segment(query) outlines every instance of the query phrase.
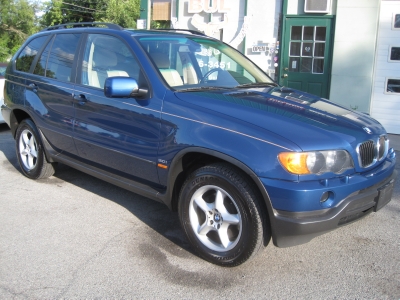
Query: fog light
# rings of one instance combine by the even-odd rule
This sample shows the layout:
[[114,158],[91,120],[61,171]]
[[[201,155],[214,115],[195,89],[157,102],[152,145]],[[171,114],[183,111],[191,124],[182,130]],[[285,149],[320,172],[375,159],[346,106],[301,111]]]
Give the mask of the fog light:
[[323,203],[325,202],[331,197],[332,193],[333,192],[328,191],[326,192],[324,192],[321,197],[320,202]]

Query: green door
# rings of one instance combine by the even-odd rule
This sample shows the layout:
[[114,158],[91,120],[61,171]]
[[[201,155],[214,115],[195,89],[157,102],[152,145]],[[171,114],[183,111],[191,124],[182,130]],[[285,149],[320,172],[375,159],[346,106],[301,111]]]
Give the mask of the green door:
[[331,69],[331,31],[332,19],[328,18],[304,18],[286,17],[284,27],[280,75],[280,84],[289,87],[300,90],[326,98],[329,96],[329,89]]

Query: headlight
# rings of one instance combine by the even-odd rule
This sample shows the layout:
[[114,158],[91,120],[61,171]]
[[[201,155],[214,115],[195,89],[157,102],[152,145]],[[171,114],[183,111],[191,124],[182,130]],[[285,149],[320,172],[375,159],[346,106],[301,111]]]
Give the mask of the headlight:
[[299,153],[295,152],[284,152],[279,154],[278,158],[283,167],[289,172],[297,175],[314,174],[320,174],[330,172],[338,174],[342,173],[346,170],[354,167],[352,159],[347,151],[343,150],[333,150],[331,151],[326,151],[304,152]]

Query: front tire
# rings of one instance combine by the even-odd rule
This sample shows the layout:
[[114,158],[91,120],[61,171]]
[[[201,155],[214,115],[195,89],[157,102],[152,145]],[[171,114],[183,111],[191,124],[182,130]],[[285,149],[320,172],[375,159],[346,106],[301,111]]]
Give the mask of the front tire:
[[24,175],[31,179],[40,179],[49,177],[53,175],[55,171],[54,166],[46,161],[45,155],[43,150],[43,146],[40,139],[38,130],[32,120],[28,119],[24,119],[18,126],[16,134],[16,152],[19,164]]
[[256,190],[251,183],[239,170],[227,164],[221,163],[199,168],[191,174],[183,186],[180,194],[179,205],[179,215],[182,226],[189,240],[201,257],[215,264],[223,266],[236,266],[255,256],[264,244],[264,226],[267,231],[265,214],[258,202]]

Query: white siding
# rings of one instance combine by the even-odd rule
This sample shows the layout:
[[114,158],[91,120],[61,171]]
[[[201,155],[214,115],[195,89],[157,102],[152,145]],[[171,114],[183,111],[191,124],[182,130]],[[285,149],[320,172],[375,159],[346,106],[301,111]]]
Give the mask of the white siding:
[[331,77],[330,100],[346,107],[356,109],[363,112],[368,112],[370,108],[370,104],[373,81],[373,74],[376,40],[378,28],[379,10],[380,0],[337,0],[335,34]]
[[389,78],[396,78],[400,79],[400,62],[389,62],[389,53],[391,45],[400,47],[400,30],[392,30],[393,14],[400,14],[400,1],[390,1],[382,1],[381,5],[377,46],[374,75],[374,81],[372,95],[371,110],[371,116],[378,120],[386,129],[388,133],[400,134],[400,94],[389,94],[385,93],[386,85],[386,80]]

